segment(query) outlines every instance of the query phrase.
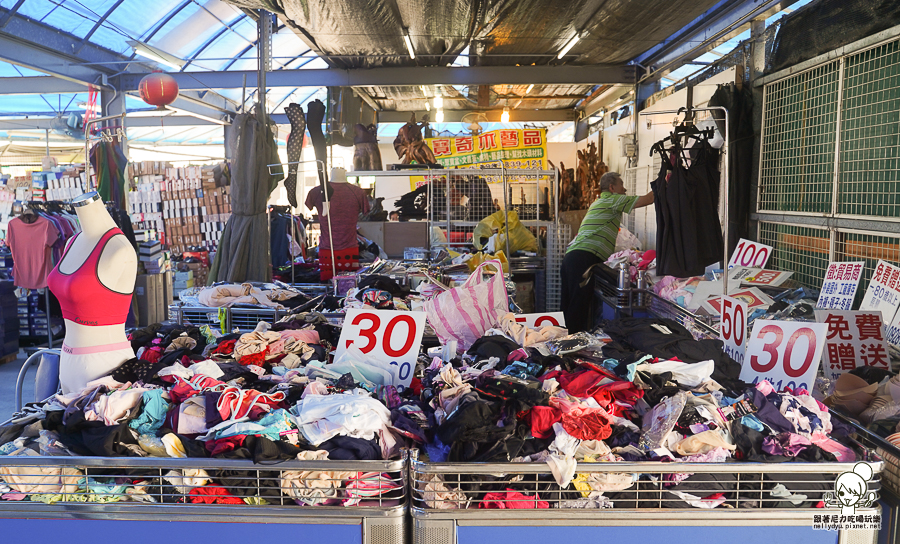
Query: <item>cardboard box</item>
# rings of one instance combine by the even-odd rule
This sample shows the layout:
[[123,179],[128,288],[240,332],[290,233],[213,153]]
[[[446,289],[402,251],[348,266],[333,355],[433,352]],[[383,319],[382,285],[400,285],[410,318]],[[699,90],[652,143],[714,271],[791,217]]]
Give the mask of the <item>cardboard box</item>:
[[383,222],[383,228],[384,236],[383,241],[383,245],[378,244],[390,258],[402,258],[406,247],[427,247],[428,243],[428,223],[423,221],[421,222]]
[[156,275],[149,275],[143,274],[137,276],[134,293],[134,298],[136,305],[136,319],[139,327],[146,327],[156,322],[154,320],[157,314],[156,305],[156,300],[158,296]]

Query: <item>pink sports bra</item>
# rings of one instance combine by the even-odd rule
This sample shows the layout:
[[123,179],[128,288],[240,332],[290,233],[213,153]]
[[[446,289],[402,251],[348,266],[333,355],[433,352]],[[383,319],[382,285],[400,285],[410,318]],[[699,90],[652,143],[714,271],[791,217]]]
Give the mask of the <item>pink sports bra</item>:
[[[48,286],[59,301],[64,318],[78,324],[92,326],[118,325],[125,323],[132,300],[132,293],[121,293],[110,289],[101,283],[98,273],[100,256],[111,238],[122,233],[121,229],[113,228],[105,233],[82,265],[74,273],[66,274],[59,271],[59,264],[48,274]],[[63,262],[69,250],[70,243],[59,262]]]

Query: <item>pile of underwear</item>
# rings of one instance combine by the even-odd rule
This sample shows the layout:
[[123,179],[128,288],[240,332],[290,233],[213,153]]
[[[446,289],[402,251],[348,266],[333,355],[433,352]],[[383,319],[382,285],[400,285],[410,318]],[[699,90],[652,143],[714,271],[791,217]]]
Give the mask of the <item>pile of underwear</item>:
[[[472,508],[644,508],[634,493],[645,485],[659,485],[632,474],[585,474],[578,471],[579,463],[662,461],[854,462],[857,454],[842,441],[849,431],[805,390],[775,391],[766,381],[754,386],[739,381],[740,367],[724,353],[718,340],[696,340],[677,322],[661,319],[617,319],[590,333],[569,334],[561,327],[526,328],[510,314],[461,355],[440,346],[421,354],[409,388],[390,386],[391,376],[352,349],[335,361],[331,355],[341,331],[318,313],[303,313],[242,333],[222,335],[211,329],[158,324],[129,334],[136,357],[72,395],[57,395],[0,428],[0,456],[105,456],[243,459],[268,466],[258,481],[253,470],[185,470],[134,472],[127,478],[99,478],[66,466],[17,467],[11,458],[0,464],[0,499],[51,502],[79,500],[102,502],[129,500],[233,504],[355,505],[401,497],[402,478],[378,472],[303,471],[279,470],[272,464],[292,460],[331,460],[354,461],[398,459],[403,448],[414,448],[432,462],[546,462],[548,474],[518,480],[483,474]],[[725,488],[736,474],[711,475],[679,475],[664,483],[671,507],[717,507],[728,501],[728,490],[711,496],[694,494],[715,484]],[[429,508],[465,507],[472,491],[432,473],[424,499]],[[772,504],[814,507],[830,489],[789,477]],[[47,472],[35,483],[34,470]]]
[[735,503],[736,474],[672,474],[661,484],[648,474],[579,473],[580,463],[621,462],[855,462],[859,457],[846,439],[852,431],[805,389],[775,391],[770,383],[748,384],[739,380],[740,366],[723,353],[719,340],[695,340],[687,330],[672,320],[624,318],[612,321],[590,334],[572,335],[523,348],[503,336],[483,337],[460,359],[447,363],[437,359],[424,371],[423,395],[437,427],[423,454],[433,462],[545,462],[552,477],[544,478],[511,474],[504,477],[469,475],[462,487],[450,476],[430,475],[423,496],[428,508],[660,508],[656,498],[644,504],[640,490],[659,490],[664,508],[756,507],[800,508],[821,507],[832,486],[817,476],[792,475],[766,484],[760,501]]

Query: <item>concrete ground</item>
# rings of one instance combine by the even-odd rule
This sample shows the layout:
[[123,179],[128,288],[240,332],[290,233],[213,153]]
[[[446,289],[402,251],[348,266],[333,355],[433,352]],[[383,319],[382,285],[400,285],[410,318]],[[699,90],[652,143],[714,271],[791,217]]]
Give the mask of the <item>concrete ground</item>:
[[[27,357],[24,351],[20,350],[18,358],[13,361],[0,365],[0,421],[4,421],[8,419],[15,410],[15,387],[18,374]],[[26,378],[23,384],[23,403],[34,401],[34,380],[37,366],[33,365],[28,371]]]

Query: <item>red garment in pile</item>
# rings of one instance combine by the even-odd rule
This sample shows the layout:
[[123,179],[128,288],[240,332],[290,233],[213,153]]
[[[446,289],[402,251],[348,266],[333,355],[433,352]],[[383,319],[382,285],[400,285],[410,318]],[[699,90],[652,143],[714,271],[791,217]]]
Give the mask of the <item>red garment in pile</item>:
[[608,413],[603,408],[592,408],[569,402],[553,397],[550,401],[553,408],[558,409],[561,415],[561,423],[566,432],[576,438],[583,440],[602,440],[611,436],[613,423]]
[[231,339],[233,340],[228,340],[217,345],[215,349],[213,349],[211,353],[214,354],[231,355],[233,353],[235,345],[237,341],[236,339]]
[[238,361],[241,365],[246,366],[252,365],[263,366],[265,363],[265,357],[269,352],[269,348],[267,345],[262,351],[257,353],[245,355],[241,357]]
[[169,393],[170,400],[175,404],[179,404],[188,398],[207,390],[221,390],[227,385],[223,382],[203,375],[197,375],[189,380],[184,380],[183,378],[176,376],[176,385],[171,388]]
[[218,504],[233,505],[244,504],[243,500],[230,494],[225,488],[215,484],[210,484],[205,486],[193,488],[190,492],[190,499],[192,503],[199,504]]
[[223,453],[233,451],[242,446],[246,438],[246,435],[238,435],[214,440],[207,441],[205,444],[206,449],[210,452],[210,456],[213,457]]
[[549,502],[540,500],[539,495],[529,496],[517,491],[508,488],[505,492],[494,492],[486,494],[483,501],[478,506],[479,508],[490,509],[549,509]]

